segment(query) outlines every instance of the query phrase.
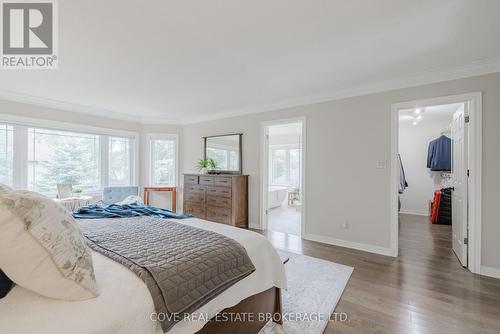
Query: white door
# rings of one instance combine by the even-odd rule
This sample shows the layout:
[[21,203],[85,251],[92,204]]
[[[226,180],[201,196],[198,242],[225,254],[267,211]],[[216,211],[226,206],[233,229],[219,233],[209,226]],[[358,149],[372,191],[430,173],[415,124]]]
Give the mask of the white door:
[[468,106],[465,102],[464,106],[454,113],[451,127],[452,141],[452,186],[454,189],[452,192],[452,223],[453,245],[453,250],[461,263],[465,268],[467,265],[467,244],[466,239],[468,236],[468,213],[467,196],[468,192],[467,188],[468,182],[467,170],[468,166],[467,161],[467,154],[468,150],[467,145],[467,130],[464,117],[468,114],[467,110]]
[[261,203],[262,209],[261,217],[262,221],[262,229],[268,229],[269,199],[269,179],[270,171],[269,146],[269,126],[264,126],[262,132],[263,148],[263,154],[262,159],[263,164],[261,168],[263,178],[261,195],[262,201]]

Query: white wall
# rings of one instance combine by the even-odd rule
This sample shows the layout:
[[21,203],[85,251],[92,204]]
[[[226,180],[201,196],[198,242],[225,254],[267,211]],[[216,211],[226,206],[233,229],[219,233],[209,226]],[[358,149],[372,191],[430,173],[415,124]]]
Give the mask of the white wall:
[[[243,172],[249,175],[249,204],[250,224],[256,227],[259,223],[259,189],[260,171],[259,134],[261,121],[302,116],[307,116],[307,129],[306,194],[307,202],[306,225],[306,237],[379,252],[390,252],[390,172],[389,168],[390,152],[390,126],[391,104],[413,100],[483,91],[483,127],[482,238],[482,265],[500,269],[500,216],[497,209],[500,202],[500,178],[498,174],[500,167],[500,155],[497,150],[500,145],[500,73],[492,74],[381,93],[227,119],[188,125],[183,127],[183,172],[194,172],[195,160],[202,156],[202,136],[233,132],[243,132]],[[386,161],[388,169],[376,169],[377,161]],[[341,225],[346,221],[350,224],[348,229],[343,229]]]
[[439,118],[433,119],[423,118],[421,122],[415,126],[410,122],[400,122],[399,139],[399,151],[403,164],[407,181],[409,186],[400,197],[402,206],[400,212],[405,213],[423,215],[428,215],[429,211],[429,200],[433,199],[434,190],[439,188],[440,183],[442,179],[441,172],[436,171],[432,171],[426,167],[428,147],[429,142],[439,137],[442,130],[449,128],[452,118],[451,114],[448,119]]
[[[243,171],[250,175],[249,194],[250,223],[255,227],[259,222],[259,199],[260,161],[259,142],[260,121],[302,116],[307,116],[307,184],[306,195],[307,199],[306,236],[358,248],[381,252],[390,251],[390,209],[389,200],[390,169],[376,169],[376,161],[385,161],[389,167],[390,151],[390,126],[391,104],[406,101],[479,91],[483,91],[483,110],[482,253],[482,266],[500,269],[500,216],[497,209],[500,202],[500,155],[498,150],[500,143],[500,73],[493,74],[340,100],[184,126],[142,126],[138,124],[98,117],[5,101],[0,101],[0,112],[47,119],[140,132],[176,132],[181,134],[180,170],[184,172],[195,172],[195,161],[202,156],[202,136],[222,133],[243,132]],[[144,161],[141,161],[141,179],[144,183]],[[346,221],[350,224],[348,229],[342,229],[341,224]],[[144,159],[144,149],[140,159]]]

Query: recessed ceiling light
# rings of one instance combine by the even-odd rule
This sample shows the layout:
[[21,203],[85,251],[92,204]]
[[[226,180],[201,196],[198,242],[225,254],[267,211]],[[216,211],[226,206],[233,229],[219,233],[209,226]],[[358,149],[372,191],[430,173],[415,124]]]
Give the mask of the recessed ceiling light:
[[420,108],[416,108],[415,110],[415,114],[418,115],[420,114],[422,110]]
[[418,120],[422,119],[422,115],[418,115],[417,117],[417,121]]
[[414,121],[413,124],[415,126],[419,123],[416,121]]

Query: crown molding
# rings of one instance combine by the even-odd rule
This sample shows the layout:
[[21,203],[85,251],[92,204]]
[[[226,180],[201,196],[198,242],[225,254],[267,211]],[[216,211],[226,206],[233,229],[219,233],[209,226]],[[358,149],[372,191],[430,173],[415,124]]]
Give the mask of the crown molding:
[[316,94],[288,100],[277,103],[259,105],[251,106],[246,108],[229,110],[225,112],[215,113],[210,115],[183,119],[182,125],[192,124],[259,113],[319,103],[360,96],[431,84],[441,82],[489,74],[500,72],[500,54],[496,57],[484,59],[460,66],[451,68],[439,68],[416,74],[408,77],[388,80],[377,84],[354,87],[333,92],[321,94]]
[[102,108],[95,107],[77,104],[54,99],[35,96],[32,95],[5,90],[0,90],[0,99],[32,105],[49,108],[61,110],[102,117],[112,119],[138,123],[136,116],[112,111]]
[[[164,118],[145,117],[139,118],[139,120],[142,125],[181,125],[183,124],[182,120],[175,120]],[[137,117],[136,120],[137,122]]]
[[438,68],[401,78],[388,80],[375,84],[353,87],[335,91],[305,96],[282,101],[275,103],[255,105],[243,108],[227,110],[204,116],[190,117],[177,120],[158,117],[143,117],[112,111],[102,108],[83,105],[4,90],[0,90],[0,99],[68,111],[142,124],[147,125],[155,124],[186,125],[266,112],[348,98],[395,90],[429,84],[500,72],[500,53],[497,57],[487,58],[456,67]]
[[112,111],[107,109],[72,103],[55,99],[45,98],[22,93],[19,93],[0,89],[0,99],[32,105],[50,108],[60,110],[102,117],[110,119],[118,120],[141,124],[169,124],[178,125],[182,122],[178,120],[171,120],[163,118],[156,118],[140,117],[133,115]]

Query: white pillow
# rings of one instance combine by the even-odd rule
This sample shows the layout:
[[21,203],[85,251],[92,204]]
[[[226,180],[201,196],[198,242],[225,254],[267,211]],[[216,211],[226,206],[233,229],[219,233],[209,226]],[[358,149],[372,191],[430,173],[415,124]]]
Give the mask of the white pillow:
[[130,195],[121,201],[116,203],[118,205],[122,205],[139,204],[144,204],[141,197],[134,195]]
[[91,252],[86,245],[85,240],[72,216],[61,205],[42,195],[33,192],[12,190],[0,192],[0,268],[18,285],[47,297],[65,300],[84,300],[96,297],[98,293],[95,279]]

